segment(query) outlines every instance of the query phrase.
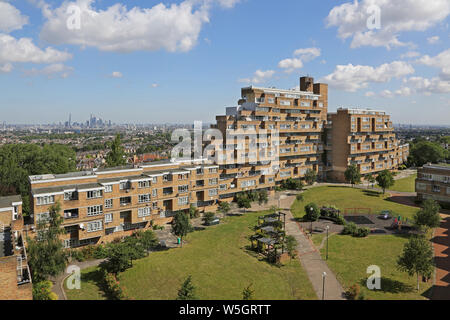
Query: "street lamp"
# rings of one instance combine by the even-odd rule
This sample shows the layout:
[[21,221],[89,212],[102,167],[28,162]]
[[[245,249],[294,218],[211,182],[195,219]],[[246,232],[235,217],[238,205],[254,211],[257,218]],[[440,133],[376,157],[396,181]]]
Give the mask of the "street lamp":
[[313,207],[310,208],[311,214],[310,228],[310,232],[311,236],[313,232],[313,225],[312,214],[314,209],[313,208]]
[[323,282],[322,298],[323,301],[324,299],[325,283],[325,279],[327,274],[325,273],[327,272],[323,272],[322,276]]
[[328,235],[329,227],[328,225],[326,226],[327,236],[326,234],[327,239],[326,254],[326,260],[328,260]]

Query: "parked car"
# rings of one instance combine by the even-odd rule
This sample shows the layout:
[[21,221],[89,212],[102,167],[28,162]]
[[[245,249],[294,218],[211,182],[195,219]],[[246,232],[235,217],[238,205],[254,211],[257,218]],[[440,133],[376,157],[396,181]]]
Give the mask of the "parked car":
[[208,223],[207,224],[208,226],[215,225],[219,224],[220,223],[220,219],[218,218],[216,218],[212,220]]
[[391,212],[388,210],[383,210],[380,215],[379,218],[384,220],[388,220],[392,218],[391,216]]

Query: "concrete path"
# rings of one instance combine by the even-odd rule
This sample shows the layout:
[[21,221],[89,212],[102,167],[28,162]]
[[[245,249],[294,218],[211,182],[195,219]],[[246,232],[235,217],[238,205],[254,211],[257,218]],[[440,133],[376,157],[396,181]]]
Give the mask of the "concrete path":
[[440,227],[436,228],[432,241],[433,245],[436,265],[435,270],[435,281],[432,293],[432,300],[450,300],[450,259],[449,255],[450,249],[450,240],[449,236],[450,224],[450,215],[446,214],[441,214],[442,219]]

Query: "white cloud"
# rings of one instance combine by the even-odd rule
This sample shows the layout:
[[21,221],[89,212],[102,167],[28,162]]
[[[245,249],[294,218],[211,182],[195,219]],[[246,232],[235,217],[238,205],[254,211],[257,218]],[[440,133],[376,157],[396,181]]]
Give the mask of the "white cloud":
[[13,69],[13,67],[11,63],[6,63],[2,65],[0,65],[0,73],[8,73],[12,71]]
[[382,90],[384,91],[380,92],[380,96],[381,96],[385,98],[390,98],[394,97],[394,94],[389,90]]
[[438,43],[440,38],[438,37],[440,36],[433,36],[428,38],[427,39],[428,43],[430,44],[434,44]]
[[158,83],[154,83],[150,86],[153,88],[156,88],[160,86]]
[[444,51],[433,57],[426,55],[417,60],[417,62],[422,64],[440,69],[440,75],[439,75],[442,80],[450,80],[450,49],[448,49]]
[[[172,52],[180,51],[184,52],[192,49],[196,44],[203,24],[209,22],[210,1],[189,0],[168,6],[161,3],[149,8],[134,7],[128,10],[123,4],[115,4],[103,10],[94,8],[94,0],[77,0],[73,2],[64,2],[59,8],[51,9],[46,5],[42,10],[47,20],[44,24],[40,35],[42,39],[54,44],[69,44],[94,47],[104,51],[130,52],[139,50],[148,51],[154,51],[162,49]],[[67,10],[70,5],[75,5],[79,7],[81,12],[80,29],[69,30],[66,22],[68,18]],[[223,5],[231,5],[231,1],[222,1]]]
[[[349,2],[333,7],[326,19],[327,27],[334,26],[338,28],[338,36],[343,39],[352,38],[351,47],[355,48],[363,46],[383,46],[389,49],[396,46],[408,45],[398,39],[401,32],[410,31],[423,31],[431,27],[444,20],[450,13],[450,2],[447,0],[397,0],[393,1],[383,0],[355,0],[353,3]],[[367,23],[375,11],[367,10],[376,5],[380,10],[380,29],[376,29],[368,30]]]
[[414,73],[413,67],[408,63],[401,61],[396,61],[383,64],[375,68],[371,66],[357,65],[350,64],[346,65],[337,65],[335,71],[327,76],[323,77],[322,81],[329,84],[332,87],[342,90],[353,92],[368,87],[369,83],[384,83],[389,81],[393,78],[397,78]]
[[123,74],[122,73],[118,71],[114,71],[110,76],[110,77],[115,78],[122,78],[123,76]]
[[41,69],[38,69],[34,68],[30,70],[25,70],[24,73],[28,76],[33,76],[44,75],[48,77],[49,78],[53,78],[57,76],[61,77],[62,78],[66,78],[71,74],[74,69],[74,68],[65,65],[61,63],[55,63],[57,64],[52,64],[45,67]]
[[409,51],[405,53],[400,56],[401,59],[408,58],[412,58],[417,57],[421,54],[419,52],[415,51]]
[[282,60],[278,63],[278,67],[284,69],[288,73],[290,73],[297,69],[303,68],[304,63],[312,60],[321,55],[321,50],[318,48],[302,48],[294,51],[294,58],[289,58]]
[[422,93],[426,95],[429,95],[434,93],[439,94],[446,93],[450,93],[450,81],[444,81],[437,77],[431,78],[431,79],[420,77],[411,77],[404,80],[404,87],[408,87],[412,92]]
[[248,83],[254,83],[256,84],[264,82],[270,79],[275,73],[275,71],[273,70],[268,70],[264,71],[260,70],[257,70],[252,78],[248,78],[240,79],[239,82]]
[[9,3],[0,1],[0,31],[8,33],[14,30],[22,29],[23,25],[28,24],[28,17],[22,15],[20,11],[10,4]]
[[219,4],[223,7],[227,8],[231,8],[235,6],[236,4],[240,2],[240,0],[217,0]]
[[367,97],[371,97],[375,96],[375,93],[371,91],[369,91],[365,93],[366,98]]
[[72,54],[47,47],[44,51],[33,44],[32,39],[28,38],[23,38],[17,39],[9,35],[0,33],[0,63],[12,63],[16,62],[25,63],[29,62],[32,63],[49,63],[62,62],[72,58]]

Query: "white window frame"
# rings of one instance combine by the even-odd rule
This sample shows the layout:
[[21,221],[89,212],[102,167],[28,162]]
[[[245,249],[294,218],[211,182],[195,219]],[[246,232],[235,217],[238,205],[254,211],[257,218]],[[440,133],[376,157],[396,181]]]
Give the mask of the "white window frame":
[[92,217],[90,216],[95,216],[103,214],[103,205],[94,205],[96,206],[91,206],[87,207],[87,216]]

